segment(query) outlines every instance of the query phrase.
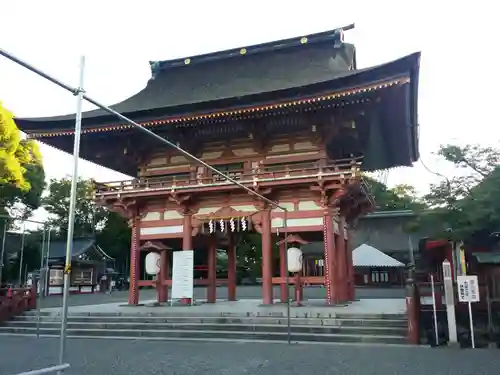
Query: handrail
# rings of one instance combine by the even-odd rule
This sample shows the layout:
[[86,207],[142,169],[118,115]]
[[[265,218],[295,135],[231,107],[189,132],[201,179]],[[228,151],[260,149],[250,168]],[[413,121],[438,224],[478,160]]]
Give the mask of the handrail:
[[[360,162],[350,161],[351,162],[341,164],[337,163],[323,166],[319,164],[315,166],[307,168],[293,168],[293,164],[289,165],[284,164],[282,170],[265,171],[265,164],[252,171],[244,170],[235,170],[226,172],[233,178],[242,182],[250,183],[283,180],[294,178],[320,178],[334,176],[340,176],[344,178],[351,178],[359,175]],[[97,195],[101,194],[146,189],[163,189],[175,187],[220,186],[226,185],[227,181],[220,179],[219,176],[211,176],[206,175],[198,175],[194,178],[191,176],[179,176],[145,177],[131,180],[117,181],[102,183],[97,183]]]

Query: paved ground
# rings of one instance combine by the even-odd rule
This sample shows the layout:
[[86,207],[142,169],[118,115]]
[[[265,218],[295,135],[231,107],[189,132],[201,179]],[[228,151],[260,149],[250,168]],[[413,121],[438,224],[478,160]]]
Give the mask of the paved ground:
[[[69,306],[69,314],[114,314],[118,313],[126,315],[166,315],[171,314],[179,316],[281,316],[288,316],[288,310],[286,304],[279,303],[279,299],[273,306],[263,306],[260,300],[252,299],[241,299],[237,301],[218,300],[216,304],[197,303],[193,306],[173,305],[165,304],[161,306],[154,305],[152,301],[141,306],[128,306],[122,302],[93,305]],[[315,317],[330,318],[345,314],[367,315],[376,314],[406,314],[406,303],[404,298],[399,299],[364,299],[345,305],[327,306],[323,300],[308,300],[300,307],[290,306],[290,316],[300,318]],[[43,312],[60,315],[62,307],[42,308]]]
[[[94,294],[71,295],[69,301],[71,306],[75,306],[99,304],[118,302],[123,302],[127,300],[128,291],[121,291],[119,292],[114,292],[110,295],[98,293]],[[375,289],[359,288],[356,292],[357,299],[372,299],[402,298],[406,295],[404,289],[395,288],[387,289]],[[258,286],[239,286],[237,289],[237,298],[246,299],[261,299],[261,288]],[[325,298],[325,289],[318,287],[305,288],[304,295],[305,299],[321,299]],[[41,308],[61,306],[62,301],[62,296],[50,296],[42,300]],[[144,289],[140,291],[140,298],[142,301],[147,300],[152,300],[156,298],[156,291],[149,289]],[[204,299],[206,295],[205,288],[195,288],[194,290],[196,299]],[[227,287],[219,287],[217,290],[217,298],[223,299],[227,298]],[[279,287],[274,287],[274,294],[275,298],[279,298],[280,294]]]
[[[163,342],[116,340],[70,339],[67,344],[67,354],[66,359],[73,368],[64,374],[79,375],[97,374],[104,375],[143,374],[200,375],[212,374],[223,375],[317,375],[446,375],[496,375],[500,366],[499,350],[465,349],[435,349],[408,347],[380,347],[305,345],[294,345],[263,343],[213,343]],[[12,375],[20,372],[52,365],[57,361],[59,340],[55,339],[11,338],[2,337],[0,341],[0,375]]]

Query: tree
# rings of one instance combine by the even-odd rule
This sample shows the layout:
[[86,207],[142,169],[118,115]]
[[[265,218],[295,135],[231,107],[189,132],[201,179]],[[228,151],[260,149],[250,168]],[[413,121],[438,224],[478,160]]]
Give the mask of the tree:
[[[130,229],[125,219],[117,214],[95,204],[94,198],[95,188],[94,180],[88,180],[80,179],[77,184],[77,195],[75,211],[74,232],[74,237],[94,237],[101,248],[118,262],[125,262],[130,246]],[[70,203],[71,181],[68,177],[58,180],[53,178],[50,182],[47,196],[43,198],[43,207],[49,214],[49,224],[56,229],[58,237],[62,239],[66,237],[68,229],[69,209]]]
[[498,199],[500,192],[500,167],[498,167],[500,160],[500,151],[491,147],[483,147],[476,145],[468,145],[461,147],[454,145],[445,145],[440,147],[438,154],[456,167],[456,175],[449,178],[445,177],[439,183],[431,185],[429,193],[423,198],[432,209],[422,219],[422,224],[429,228],[434,228],[441,232],[446,229],[450,231],[449,236],[458,240],[465,239],[478,232],[492,232],[500,230],[500,205]]
[[[90,180],[79,179],[77,186],[77,194],[75,212],[74,233],[75,237],[86,237],[95,235],[96,228],[101,228],[107,218],[107,211],[102,207],[97,206],[93,200],[94,192],[94,183]],[[49,184],[48,193],[42,200],[44,209],[49,213],[49,224],[56,229],[58,235],[62,236],[66,236],[68,229],[69,209],[70,205],[71,179],[67,178],[59,179],[51,179]]]
[[389,188],[384,184],[374,179],[364,175],[363,179],[374,199],[376,204],[376,210],[381,211],[404,210],[419,210],[425,207],[425,204],[418,199],[415,189],[411,186],[405,184],[397,185],[393,188]]
[[40,206],[41,200],[41,196],[45,187],[45,176],[43,167],[41,154],[37,144],[32,140],[22,139],[21,133],[14,122],[12,113],[5,108],[0,101],[0,215],[10,213],[14,209],[20,211],[14,216],[28,217],[32,211]]
[[131,243],[131,230],[126,220],[118,214],[114,212],[107,211],[106,220],[102,223],[102,227],[97,230],[96,236],[96,240],[100,247],[109,255],[115,259],[117,265],[125,265],[129,256],[129,252]]

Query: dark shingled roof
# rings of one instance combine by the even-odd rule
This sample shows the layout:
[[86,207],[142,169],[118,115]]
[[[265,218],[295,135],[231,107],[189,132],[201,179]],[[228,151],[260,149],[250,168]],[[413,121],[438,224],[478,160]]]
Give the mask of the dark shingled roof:
[[[72,247],[72,256],[77,256],[84,253],[88,250],[95,245],[95,241],[92,239],[74,239]],[[49,258],[65,258],[66,254],[66,241],[51,241],[50,244]]]
[[[185,64],[186,59],[170,60],[152,63],[152,72],[155,76],[149,80],[145,88],[131,97],[110,107],[126,115],[134,112],[176,107],[271,92],[300,87],[323,82],[347,75],[356,68],[355,49],[352,44],[338,43],[340,32],[336,29],[326,32],[264,44],[245,47],[245,54],[241,54],[241,48],[188,58],[190,64]],[[52,123],[75,119],[75,114],[59,116],[38,118],[15,119],[23,129],[35,129],[28,123]],[[95,119],[108,114],[101,110],[93,110],[83,113],[83,119]],[[306,37],[307,43],[300,43]]]
[[[142,91],[120,103],[113,105],[113,109],[138,122],[180,119],[181,123],[189,121],[187,117],[225,111],[235,110],[339,93],[353,89],[351,100],[356,100],[372,93],[365,88],[394,81],[410,82],[384,91],[378,106],[378,115],[370,118],[369,133],[363,143],[352,142],[364,150],[356,150],[350,146],[347,138],[334,137],[327,145],[327,155],[332,159],[338,158],[337,154],[345,148],[365,155],[363,166],[364,170],[375,170],[404,165],[408,166],[418,159],[418,120],[417,115],[418,81],[420,53],[415,53],[387,63],[364,69],[356,69],[356,55],[354,46],[343,42],[342,33],[336,30],[269,43],[187,58],[151,63],[152,77]],[[99,110],[84,112],[82,127],[85,138],[80,157],[129,175],[136,175],[139,159],[124,154],[119,159],[116,155],[129,147],[130,137],[135,137],[127,126],[121,126],[122,121]],[[74,115],[44,118],[16,118],[16,123],[23,131],[47,144],[67,152],[72,150],[71,137],[74,126]],[[162,122],[154,131],[175,132],[176,124]],[[108,138],[112,131],[116,136]],[[342,97],[334,100],[342,101]]]

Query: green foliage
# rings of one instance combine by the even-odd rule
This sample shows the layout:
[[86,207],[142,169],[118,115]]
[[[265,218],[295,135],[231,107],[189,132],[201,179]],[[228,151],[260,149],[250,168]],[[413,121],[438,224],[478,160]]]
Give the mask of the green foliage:
[[[2,273],[2,277],[3,281],[12,281],[17,283],[19,276],[19,268],[22,238],[20,233],[7,233],[5,248],[6,248],[4,262],[5,266]],[[41,242],[41,231],[35,231],[33,232],[26,232],[24,239],[23,262],[22,272],[25,277],[24,271],[30,272],[40,267]],[[2,243],[3,229],[2,224],[0,224],[0,243]]]
[[[107,213],[105,209],[96,205],[93,200],[94,192],[94,185],[93,181],[80,179],[77,184],[77,194],[75,212],[74,233],[75,237],[85,237],[94,236],[96,227],[101,227],[107,217]],[[43,207],[49,214],[49,225],[57,229],[57,234],[61,236],[66,236],[68,228],[71,186],[71,179],[67,178],[59,179],[51,179],[48,190],[48,194],[42,199]]]
[[409,210],[420,210],[425,208],[425,204],[418,199],[415,189],[412,186],[404,184],[398,185],[393,188],[389,188],[384,184],[374,179],[364,175],[363,179],[366,184],[376,203],[377,211]]
[[97,229],[96,238],[97,242],[102,249],[109,255],[115,259],[117,264],[125,264],[129,254],[131,235],[131,231],[126,220],[118,214],[114,212],[107,211],[107,217],[101,228]]
[[30,212],[39,207],[41,196],[45,187],[45,176],[40,152],[36,143],[31,140],[22,140],[21,133],[14,122],[12,113],[5,108],[0,101],[0,208],[1,214],[12,208],[17,203],[25,205],[25,209],[21,216],[29,216]]
[[[119,215],[95,204],[94,200],[95,186],[94,181],[81,179],[77,183],[77,195],[75,211],[74,234],[75,237],[94,237],[102,249],[116,260],[117,264],[124,263],[130,248],[130,229],[126,221]],[[47,196],[43,198],[43,207],[49,214],[49,224],[57,230],[57,236],[60,238],[66,238],[68,227],[69,210],[71,187],[71,179],[67,178],[58,180],[53,178],[50,182]]]
[[500,230],[500,203],[498,198],[500,194],[500,151],[490,147],[481,147],[477,145],[469,145],[462,147],[451,145],[440,146],[438,154],[456,167],[457,175],[450,178],[445,178],[437,184],[432,185],[429,192],[424,198],[426,202],[432,209],[421,218],[421,224],[428,228],[432,228],[437,235],[443,235],[443,230],[448,230],[446,235],[457,240],[465,239],[478,232],[492,232]]

